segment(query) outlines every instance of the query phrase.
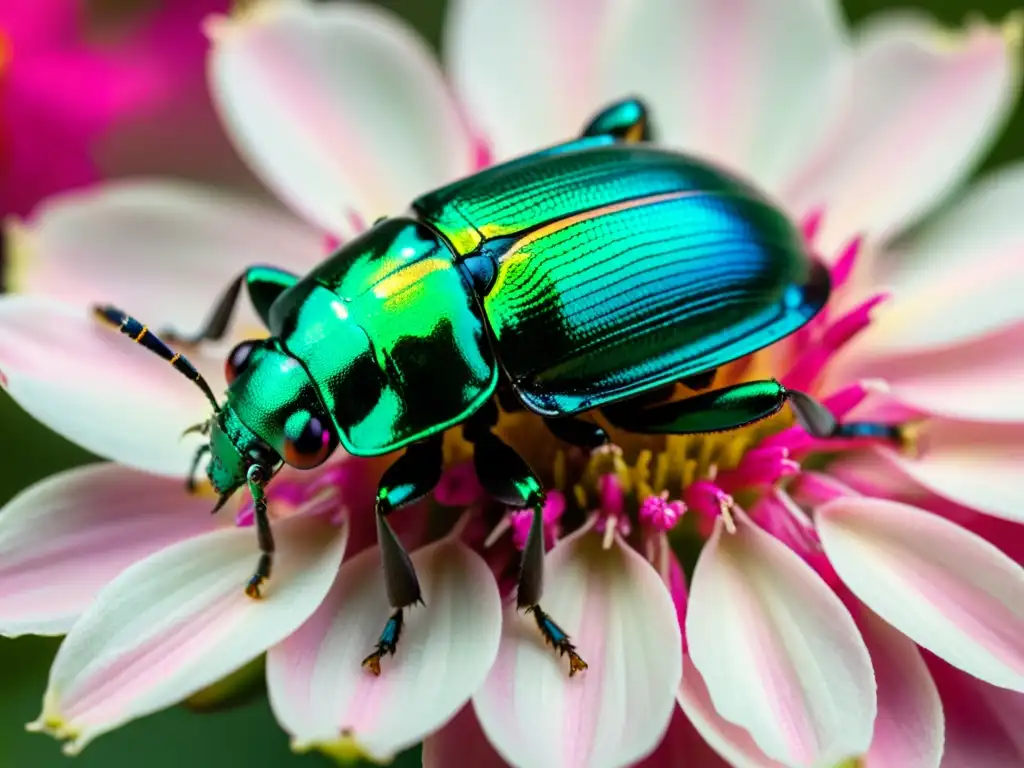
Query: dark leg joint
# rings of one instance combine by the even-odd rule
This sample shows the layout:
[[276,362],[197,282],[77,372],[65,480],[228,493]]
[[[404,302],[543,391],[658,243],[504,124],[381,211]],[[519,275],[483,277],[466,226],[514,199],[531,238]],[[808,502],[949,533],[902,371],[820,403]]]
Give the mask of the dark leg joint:
[[557,438],[569,444],[590,450],[595,449],[608,443],[609,439],[607,433],[598,425],[592,422],[572,417],[553,418],[545,417],[545,424],[549,431]]
[[587,664],[576,651],[575,645],[571,642],[567,634],[537,604],[525,608],[526,612],[531,613],[546,642],[559,652],[560,656],[569,655],[569,676],[573,677],[577,673],[588,668]]
[[800,426],[812,436],[819,439],[869,439],[880,440],[903,446],[908,442],[904,426],[879,422],[839,422],[828,409],[811,396],[799,391],[787,390],[786,394],[796,419]]

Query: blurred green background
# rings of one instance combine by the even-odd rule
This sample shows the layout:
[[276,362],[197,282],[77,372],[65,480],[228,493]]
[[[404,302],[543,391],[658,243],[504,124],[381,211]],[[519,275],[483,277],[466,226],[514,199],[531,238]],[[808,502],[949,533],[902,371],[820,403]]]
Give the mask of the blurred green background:
[[[318,755],[292,755],[283,732],[277,727],[264,698],[224,712],[198,714],[180,707],[142,719],[100,739],[74,759],[64,757],[54,739],[26,733],[23,726],[38,714],[48,666],[60,641],[53,639],[26,638],[0,641],[0,764],[1,768],[74,765],[78,768],[127,768],[144,762],[147,768],[170,768],[188,764],[192,768],[223,768],[227,766],[328,766],[331,762]],[[0,466],[0,505],[37,480],[65,468],[96,459],[35,423],[0,393],[0,434],[3,438]],[[896,3],[885,0],[846,0],[843,5],[852,24],[877,11],[899,7],[924,8],[948,25],[957,25],[974,12],[993,20],[1000,20],[1023,4],[1009,0],[905,0]],[[388,8],[413,24],[436,47],[439,43],[446,4],[444,0],[377,0],[376,4]],[[1024,155],[1024,109],[1018,106],[1010,124],[982,168],[1001,165]],[[399,757],[396,766],[419,765],[418,749]]]

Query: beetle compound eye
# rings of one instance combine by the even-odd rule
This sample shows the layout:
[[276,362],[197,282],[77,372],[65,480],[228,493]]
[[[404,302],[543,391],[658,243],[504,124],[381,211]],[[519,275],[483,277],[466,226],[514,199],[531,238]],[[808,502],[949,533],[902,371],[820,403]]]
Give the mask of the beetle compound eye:
[[257,342],[253,341],[243,341],[234,347],[234,348],[228,356],[225,365],[225,375],[228,384],[232,383],[245,369],[248,365],[252,357],[253,352],[257,346]]
[[303,411],[294,414],[289,418],[285,426],[284,457],[289,464],[297,468],[306,469],[316,467],[324,461],[332,450],[333,444],[329,428],[318,418]]

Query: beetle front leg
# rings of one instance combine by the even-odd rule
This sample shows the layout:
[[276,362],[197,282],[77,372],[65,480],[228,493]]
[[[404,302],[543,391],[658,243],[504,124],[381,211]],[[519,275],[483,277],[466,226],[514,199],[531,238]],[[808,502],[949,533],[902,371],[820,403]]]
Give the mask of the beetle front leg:
[[269,473],[258,465],[252,465],[247,472],[247,483],[254,502],[254,514],[259,546],[261,552],[256,569],[245,587],[246,594],[253,599],[261,598],[261,587],[271,575],[273,554],[275,550],[275,545],[268,515],[264,486],[269,478]]
[[387,516],[395,510],[413,503],[430,493],[440,480],[443,468],[442,435],[437,435],[423,442],[410,446],[402,456],[386,470],[380,482],[376,503],[377,532],[385,581],[386,594],[393,611],[380,635],[374,651],[361,663],[375,675],[380,675],[380,662],[383,656],[395,653],[404,622],[404,609],[422,600],[420,586],[411,558],[387,520]]
[[539,480],[526,463],[513,449],[499,439],[490,429],[472,425],[465,430],[466,438],[474,444],[474,465],[481,484],[488,493],[501,502],[511,507],[531,509],[533,513],[531,524],[522,556],[517,593],[517,608],[532,614],[543,637],[561,655],[569,655],[569,676],[588,667],[567,634],[539,605],[543,590],[544,562],[545,549],[543,519],[544,494]]

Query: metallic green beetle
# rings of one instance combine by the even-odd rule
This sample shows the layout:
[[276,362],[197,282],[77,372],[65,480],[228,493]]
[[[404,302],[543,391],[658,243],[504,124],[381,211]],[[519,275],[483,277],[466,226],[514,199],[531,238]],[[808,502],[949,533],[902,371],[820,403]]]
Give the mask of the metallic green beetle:
[[[263,488],[283,462],[305,470],[323,463],[339,443],[351,455],[372,456],[407,448],[382,478],[377,499],[378,534],[392,614],[365,665],[378,674],[381,657],[396,650],[405,608],[421,600],[414,566],[387,522],[387,514],[428,494],[441,477],[443,431],[458,424],[475,449],[475,467],[483,486],[501,503],[535,510],[521,568],[517,605],[532,612],[544,637],[570,660],[570,674],[586,666],[566,634],[540,608],[543,560],[542,487],[526,463],[491,431],[497,420],[496,391],[545,418],[555,436],[591,449],[608,441],[602,429],[577,415],[598,408],[617,427],[643,433],[693,433],[733,429],[769,416],[789,401],[800,423],[816,436],[846,436],[890,430],[885,424],[840,424],[810,397],[765,380],[710,391],[715,368],[772,343],[799,329],[824,306],[829,294],[828,273],[808,253],[800,233],[781,211],[750,186],[708,163],[651,145],[644,105],[629,99],[598,114],[580,138],[483,171],[417,198],[408,215],[379,221],[302,278],[270,267],[253,267],[230,286],[204,329],[189,341],[222,338],[243,283],[272,336],[236,346],[227,363],[229,391],[222,407],[194,368],[133,318],[112,307],[97,308],[98,315],[173,364],[202,387],[215,408],[193,470],[208,452],[208,477],[224,501],[246,483],[254,498],[261,557],[246,592],[255,597],[270,574],[273,545]],[[704,392],[684,401],[652,403],[651,393],[679,381]]]

